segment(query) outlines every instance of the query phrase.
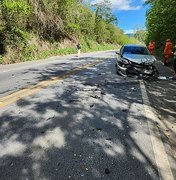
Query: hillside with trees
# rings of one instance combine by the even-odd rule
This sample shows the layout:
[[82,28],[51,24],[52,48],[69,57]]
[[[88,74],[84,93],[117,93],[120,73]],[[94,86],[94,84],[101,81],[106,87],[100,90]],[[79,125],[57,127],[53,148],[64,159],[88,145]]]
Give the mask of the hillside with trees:
[[137,41],[133,38],[130,38],[123,34],[123,31],[117,27],[117,18],[112,15],[109,1],[105,0],[102,3],[91,5],[85,1],[77,0],[1,0],[0,3],[0,62],[5,64],[44,58],[55,55],[75,53],[76,51],[75,45],[78,41],[81,42],[84,52],[89,51],[95,51],[116,48],[118,44],[131,43]]
[[165,44],[166,39],[170,38],[173,44],[175,44],[176,42],[176,32],[175,34],[176,27],[176,23],[175,19],[176,15],[176,8],[175,10],[176,5],[176,1],[170,0],[147,0],[146,3],[147,4],[149,5],[149,9],[146,15],[147,17],[146,28],[147,26],[147,33],[146,44],[147,44],[152,40],[156,42],[156,49],[157,49],[159,54],[162,54]]

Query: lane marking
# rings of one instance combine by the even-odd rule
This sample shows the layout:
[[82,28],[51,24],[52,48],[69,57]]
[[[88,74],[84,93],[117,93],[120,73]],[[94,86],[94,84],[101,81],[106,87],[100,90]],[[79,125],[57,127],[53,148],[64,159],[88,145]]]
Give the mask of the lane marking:
[[0,98],[0,102],[2,102],[8,99],[10,99],[10,98],[23,93],[24,92],[30,90],[28,89],[32,89],[36,87],[45,83],[47,82],[45,81],[43,81],[35,85],[30,86],[24,89],[18,91],[10,94],[6,96]]
[[144,103],[144,107],[147,119],[150,135],[153,148],[153,150],[157,167],[158,168],[159,176],[160,180],[174,180],[174,176],[173,176],[171,168],[169,163],[168,158],[163,142],[161,138],[161,135],[157,126],[155,123],[158,121],[158,117],[155,114],[152,108],[148,97],[147,92],[145,85],[143,81],[140,81],[140,85],[142,94],[142,98]]
[[77,67],[67,72],[62,76],[51,77],[50,79],[43,81],[42,81],[35,85],[27,87],[28,88],[23,89],[8,95],[1,98],[0,99],[0,108],[2,108],[6,106],[15,102],[20,99],[35,93],[51,85],[67,78],[70,76],[75,74],[82,70],[83,70],[96,65],[103,61],[98,59],[94,62]]

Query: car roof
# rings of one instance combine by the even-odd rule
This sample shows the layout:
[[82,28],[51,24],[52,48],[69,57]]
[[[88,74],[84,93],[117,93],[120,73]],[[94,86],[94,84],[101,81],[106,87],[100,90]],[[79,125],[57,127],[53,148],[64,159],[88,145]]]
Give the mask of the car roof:
[[131,44],[125,44],[124,47],[147,47],[143,45]]

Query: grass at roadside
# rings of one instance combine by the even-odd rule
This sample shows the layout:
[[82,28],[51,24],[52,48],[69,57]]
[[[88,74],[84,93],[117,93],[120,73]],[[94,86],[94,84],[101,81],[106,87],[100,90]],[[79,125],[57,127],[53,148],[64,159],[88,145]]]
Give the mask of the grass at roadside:
[[[8,64],[20,62],[30,61],[32,60],[45,59],[52,56],[66,55],[73,54],[77,54],[76,43],[72,42],[71,41],[58,44],[52,44],[45,42],[39,42],[37,38],[33,40],[33,44],[28,44],[27,46],[23,47],[23,46],[16,49],[15,50],[10,48],[8,49],[8,53],[4,56],[0,56],[0,64]],[[81,39],[80,42],[82,46],[81,53],[97,51],[112,50],[116,49],[120,46],[116,45],[108,44],[104,43],[100,44],[93,40],[91,40],[88,38],[83,38],[85,39]]]
[[[33,56],[33,60],[41,59],[45,59],[52,56],[67,55],[72,54],[76,54],[77,52],[77,51],[76,47],[66,47],[68,48],[58,49],[53,49],[44,51],[39,54],[37,54],[34,58]],[[81,52],[85,53],[88,52],[98,51],[111,50],[117,49],[117,46],[106,44],[98,44],[98,45],[94,47],[96,48],[92,48],[84,47],[83,45]]]

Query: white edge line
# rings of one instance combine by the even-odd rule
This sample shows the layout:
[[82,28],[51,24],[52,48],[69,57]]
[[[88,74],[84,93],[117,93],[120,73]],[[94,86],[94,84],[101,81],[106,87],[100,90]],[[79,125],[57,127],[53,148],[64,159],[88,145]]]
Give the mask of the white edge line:
[[158,169],[159,175],[160,180],[174,180],[174,178],[172,172],[165,149],[163,142],[161,138],[161,135],[157,126],[156,123],[158,119],[151,106],[150,103],[145,86],[144,82],[141,79],[140,84],[142,94],[142,98],[144,103],[144,107],[148,124],[152,145],[156,163]]

